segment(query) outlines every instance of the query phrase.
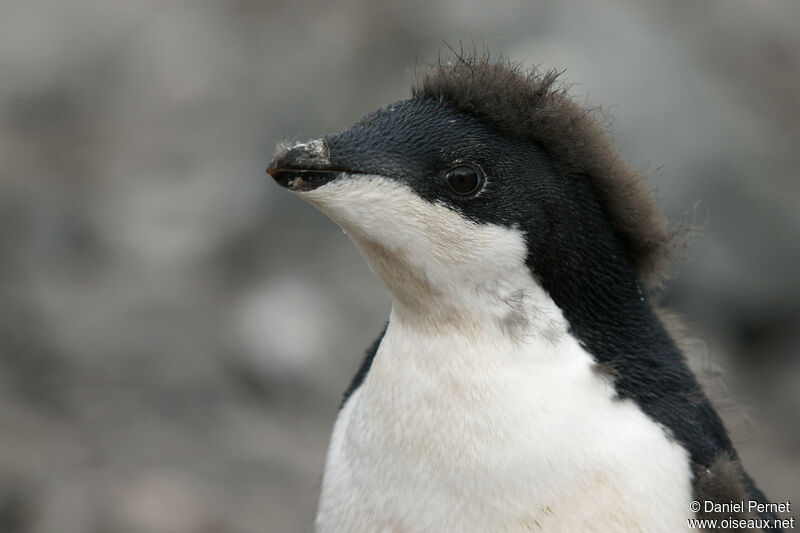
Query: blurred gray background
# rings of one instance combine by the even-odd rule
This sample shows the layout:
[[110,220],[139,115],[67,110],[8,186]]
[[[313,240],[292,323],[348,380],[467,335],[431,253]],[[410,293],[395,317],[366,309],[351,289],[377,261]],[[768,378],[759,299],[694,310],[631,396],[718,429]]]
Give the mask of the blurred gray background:
[[416,64],[435,61],[444,44],[473,43],[522,63],[561,68],[578,102],[603,106],[615,119],[610,131],[625,157],[648,176],[672,221],[687,217],[702,226],[663,299],[693,325],[695,365],[711,373],[711,388],[728,392],[722,410],[749,471],[773,501],[800,500],[800,43],[800,3],[792,0],[658,1],[507,1],[311,2],[201,1],[0,1],[0,532],[307,532],[312,522],[326,445],[341,393],[388,314],[388,298],[343,232],[312,208],[278,187],[263,172],[278,141],[306,139],[347,127],[364,113],[408,96],[408,82]]

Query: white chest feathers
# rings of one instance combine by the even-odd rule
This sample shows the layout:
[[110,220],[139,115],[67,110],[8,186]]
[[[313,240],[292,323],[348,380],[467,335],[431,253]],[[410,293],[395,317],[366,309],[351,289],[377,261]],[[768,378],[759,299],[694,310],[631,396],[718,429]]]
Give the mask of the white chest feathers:
[[316,523],[317,532],[491,532],[495,531],[672,532],[686,528],[691,491],[691,475],[686,450],[668,439],[661,427],[645,416],[633,402],[614,399],[614,389],[593,369],[591,358],[568,333],[550,339],[532,335],[521,342],[494,335],[465,337],[415,330],[394,313],[367,378],[340,412],[331,440]]

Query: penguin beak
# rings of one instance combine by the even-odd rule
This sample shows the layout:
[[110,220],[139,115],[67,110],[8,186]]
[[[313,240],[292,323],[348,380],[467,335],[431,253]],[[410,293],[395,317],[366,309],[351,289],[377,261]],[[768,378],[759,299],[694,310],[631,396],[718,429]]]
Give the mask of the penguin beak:
[[323,140],[320,139],[281,149],[265,171],[272,176],[279,185],[295,192],[304,192],[312,190],[332,181],[350,169],[345,168],[332,164],[327,154],[327,148]]

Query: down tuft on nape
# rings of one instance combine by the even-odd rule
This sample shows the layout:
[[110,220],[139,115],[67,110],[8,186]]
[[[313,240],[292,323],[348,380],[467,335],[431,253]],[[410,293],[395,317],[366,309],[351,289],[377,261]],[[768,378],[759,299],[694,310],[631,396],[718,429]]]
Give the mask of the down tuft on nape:
[[649,288],[657,287],[666,276],[675,234],[669,230],[666,218],[642,177],[623,161],[603,128],[592,116],[592,111],[583,108],[570,99],[565,86],[557,81],[559,72],[552,70],[542,72],[535,69],[529,71],[501,59],[493,60],[486,56],[456,54],[456,59],[444,60],[419,72],[412,88],[413,98],[432,98],[477,117],[488,126],[504,135],[536,142],[549,156],[558,170],[565,173],[586,176],[592,185],[612,226],[621,238],[641,281]]

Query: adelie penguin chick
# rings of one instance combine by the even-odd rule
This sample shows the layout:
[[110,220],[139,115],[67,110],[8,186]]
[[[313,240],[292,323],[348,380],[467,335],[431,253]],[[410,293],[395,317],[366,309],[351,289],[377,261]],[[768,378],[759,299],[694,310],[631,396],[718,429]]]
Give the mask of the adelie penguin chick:
[[[767,501],[742,468],[724,427],[647,298],[666,264],[671,237],[665,219],[642,180],[619,157],[600,127],[555,84],[555,74],[526,73],[514,67],[475,57],[431,68],[418,81],[411,99],[369,114],[347,130],[280,150],[267,170],[276,181],[320,209],[345,230],[390,292],[392,305],[388,325],[369,351],[345,395],[330,442],[315,527],[318,532],[670,532],[690,530],[691,501]],[[745,512],[735,518],[772,519],[774,514],[749,515]]]

